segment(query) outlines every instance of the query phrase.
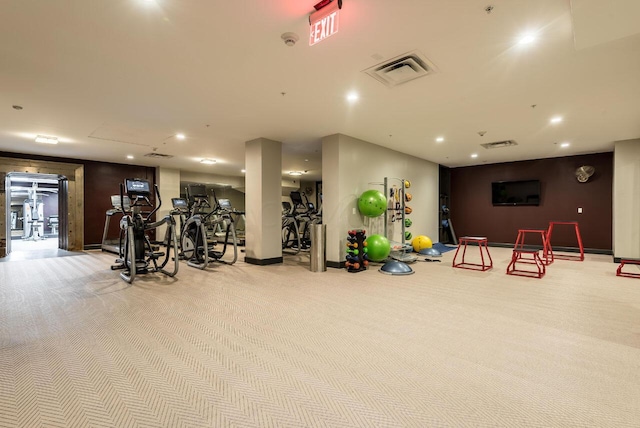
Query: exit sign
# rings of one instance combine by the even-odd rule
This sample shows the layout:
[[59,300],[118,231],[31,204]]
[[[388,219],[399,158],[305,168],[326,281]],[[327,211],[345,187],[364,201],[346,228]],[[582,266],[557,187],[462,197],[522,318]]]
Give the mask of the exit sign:
[[334,1],[325,6],[321,9],[313,13],[310,17],[310,32],[309,45],[312,46],[321,41],[337,33],[339,28],[339,4],[342,2]]

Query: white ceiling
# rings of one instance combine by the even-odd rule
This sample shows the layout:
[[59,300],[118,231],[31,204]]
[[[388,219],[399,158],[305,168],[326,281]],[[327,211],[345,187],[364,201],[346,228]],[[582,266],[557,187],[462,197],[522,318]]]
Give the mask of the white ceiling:
[[[640,137],[640,3],[636,0],[486,0],[343,0],[339,33],[313,46],[308,46],[309,19],[315,0],[235,0],[226,2],[206,0],[9,0],[0,2],[0,151],[16,152],[176,168],[197,173],[242,176],[245,141],[263,137],[284,142],[283,171],[309,170],[311,179],[320,177],[322,136],[341,133],[451,167],[608,151],[612,150],[614,141]],[[429,58],[438,72],[391,89],[361,71],[392,57],[414,50]],[[510,148],[486,150],[479,144],[513,138],[519,145]],[[35,134],[58,136],[62,142],[54,147],[33,142]],[[517,45],[517,38],[525,31],[535,31],[538,40],[527,46]],[[296,32],[301,40],[291,48],[280,37],[285,32]],[[142,156],[152,151],[175,156],[168,160]],[[360,99],[351,105],[345,98],[349,91],[359,92]],[[216,158],[216,166],[200,165],[201,158]],[[550,118],[561,115],[564,121],[552,126]],[[183,142],[174,136],[185,133]]]

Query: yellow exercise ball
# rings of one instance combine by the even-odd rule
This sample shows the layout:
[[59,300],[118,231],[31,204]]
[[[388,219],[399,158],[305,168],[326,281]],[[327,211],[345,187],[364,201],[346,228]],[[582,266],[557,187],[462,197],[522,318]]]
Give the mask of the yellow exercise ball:
[[416,236],[412,241],[412,244],[414,251],[418,252],[424,249],[431,248],[433,244],[431,239],[429,237],[422,235],[418,235],[420,236]]

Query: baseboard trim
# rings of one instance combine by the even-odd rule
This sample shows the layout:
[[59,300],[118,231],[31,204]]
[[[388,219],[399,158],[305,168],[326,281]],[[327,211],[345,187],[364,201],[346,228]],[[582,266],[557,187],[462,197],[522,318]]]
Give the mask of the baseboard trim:
[[[606,249],[600,249],[584,248],[584,253],[587,254],[613,255],[613,251]],[[579,248],[575,247],[570,247],[552,246],[553,252],[565,252],[578,253],[580,252]],[[512,243],[501,243],[489,242],[488,246],[496,247],[509,248],[513,248],[514,244]],[[541,245],[525,245],[525,248],[537,248],[542,249]]]
[[327,267],[341,269],[345,267],[345,262],[343,261],[337,262],[331,261],[327,261]]
[[277,257],[266,259],[258,259],[249,257],[245,257],[245,263],[262,266],[283,263],[283,257]]

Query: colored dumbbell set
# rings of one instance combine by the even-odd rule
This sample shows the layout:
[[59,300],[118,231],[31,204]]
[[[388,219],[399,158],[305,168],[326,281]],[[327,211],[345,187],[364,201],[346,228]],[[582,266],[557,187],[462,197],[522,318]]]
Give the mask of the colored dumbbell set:
[[366,269],[369,263],[367,255],[368,251],[366,239],[366,231],[364,230],[358,229],[349,231],[347,239],[346,261],[345,266],[349,272],[359,272]]

